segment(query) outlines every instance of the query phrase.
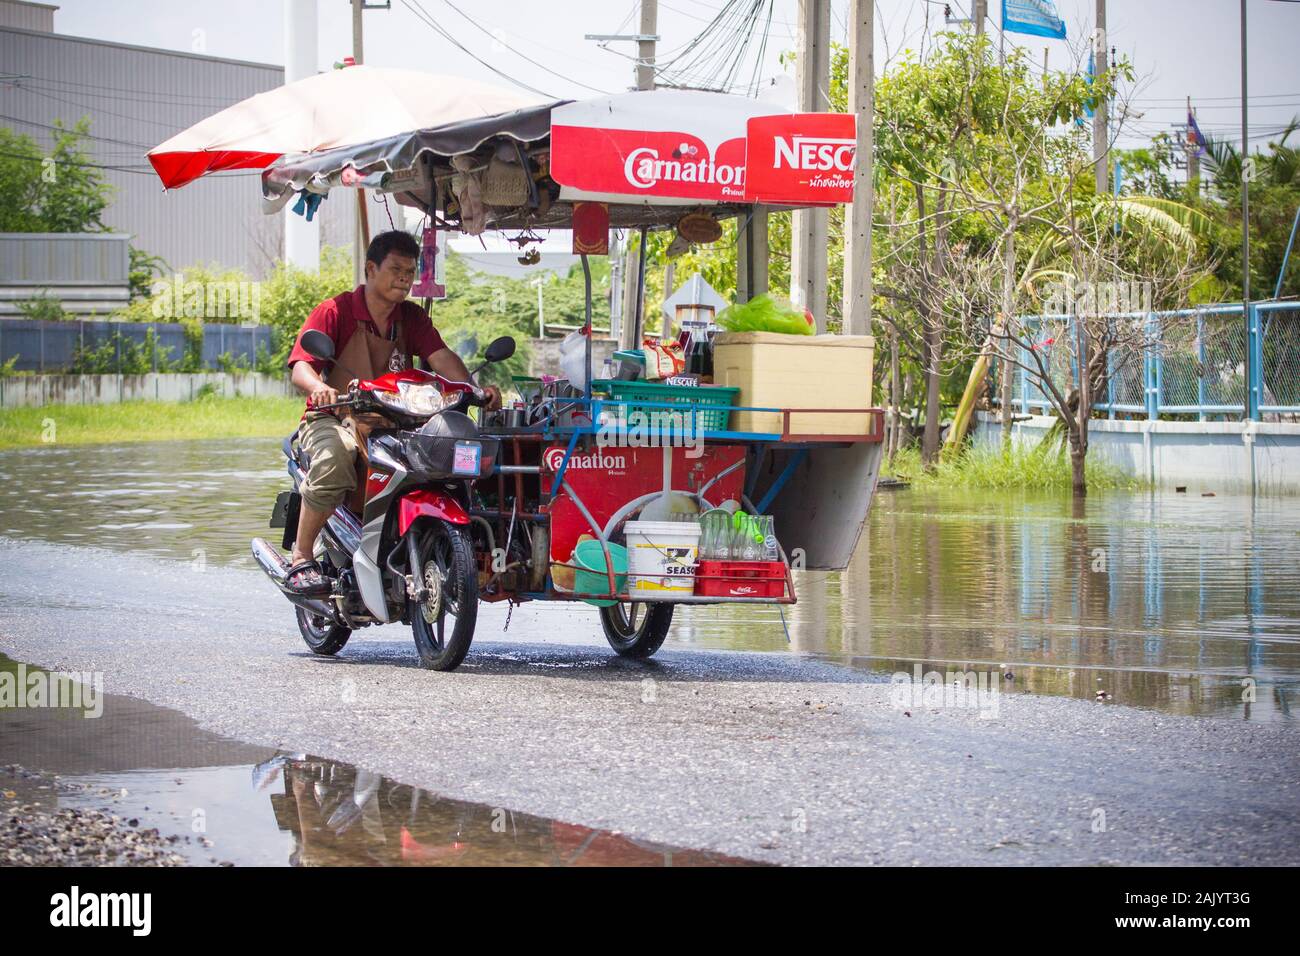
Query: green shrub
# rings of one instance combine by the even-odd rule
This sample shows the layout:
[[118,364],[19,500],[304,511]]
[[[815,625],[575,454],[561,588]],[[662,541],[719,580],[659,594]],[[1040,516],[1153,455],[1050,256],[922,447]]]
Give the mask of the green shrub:
[[80,347],[76,349],[67,370],[68,374],[143,374],[151,372],[168,372],[179,371],[184,363],[171,360],[171,347],[159,347],[155,330],[151,328],[146,330],[143,341],[138,341],[115,330],[106,341],[96,347]]
[[73,317],[63,309],[61,300],[47,292],[43,291],[29,299],[17,303],[18,310],[26,319],[38,321],[64,321],[69,320]]
[[[891,476],[908,481],[918,488],[962,488],[1068,491],[1072,488],[1071,462],[1059,443],[1050,448],[1042,445],[1032,448],[1014,446],[1006,454],[999,448],[967,447],[955,455],[942,457],[934,467],[928,470],[922,467],[919,449],[914,446],[902,448],[885,466],[884,471]],[[1086,466],[1086,479],[1089,490],[1143,488],[1142,481],[1099,459],[1090,457]]]

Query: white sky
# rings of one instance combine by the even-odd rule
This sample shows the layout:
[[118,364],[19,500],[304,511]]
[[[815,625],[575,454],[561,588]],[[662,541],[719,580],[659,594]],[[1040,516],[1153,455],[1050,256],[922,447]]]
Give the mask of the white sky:
[[[393,0],[391,9],[365,12],[365,60],[372,65],[420,68],[506,82],[421,22],[407,4],[418,5],[474,54],[500,71],[551,95],[574,97],[628,88],[632,82],[632,61],[583,39],[583,34],[636,32],[636,0],[449,0],[484,27],[480,31],[444,0]],[[1134,95],[1144,113],[1122,145],[1131,145],[1185,117],[1184,97],[1192,95],[1204,131],[1240,137],[1239,6],[1237,0],[1109,0],[1110,43],[1133,60],[1143,81]],[[188,51],[200,35],[209,54],[272,63],[283,63],[283,12],[278,0],[64,0],[54,18],[57,32]],[[1300,113],[1300,3],[1249,0],[1251,134],[1265,134]],[[888,53],[918,46],[942,26],[943,4],[932,0],[877,0],[877,70],[884,67]],[[723,5],[725,0],[660,0],[660,50],[671,51],[690,40]],[[349,0],[318,0],[319,64],[323,69],[351,51],[351,28]],[[761,73],[766,79],[781,74],[780,53],[793,48],[798,0],[774,0],[774,18]],[[1047,47],[1050,67],[1062,67],[1071,59],[1067,42],[1010,34],[1006,40],[1030,49],[1038,63]],[[1073,40],[1090,32],[1094,0],[1057,0]],[[833,38],[843,41],[849,0],[833,0]],[[952,2],[955,16],[969,12],[971,0]],[[989,0],[992,19],[1000,20],[1000,0]],[[627,43],[610,46],[628,56],[635,50]],[[541,65],[526,63],[509,46]]]

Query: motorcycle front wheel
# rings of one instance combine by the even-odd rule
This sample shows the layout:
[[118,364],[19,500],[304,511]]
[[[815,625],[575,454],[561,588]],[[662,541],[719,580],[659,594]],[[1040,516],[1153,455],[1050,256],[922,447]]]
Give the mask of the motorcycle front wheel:
[[426,597],[412,608],[411,617],[414,641],[422,663],[427,668],[440,671],[452,671],[463,662],[472,641],[478,606],[478,575],[470,536],[458,527],[439,521],[427,526],[420,532],[422,536],[417,548],[418,562],[414,571]]

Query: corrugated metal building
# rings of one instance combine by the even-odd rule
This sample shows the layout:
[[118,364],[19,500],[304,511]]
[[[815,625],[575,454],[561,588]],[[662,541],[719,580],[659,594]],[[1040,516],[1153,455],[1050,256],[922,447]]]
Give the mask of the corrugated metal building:
[[[55,6],[0,0],[0,123],[35,140],[44,149],[51,147],[51,128],[57,120],[68,126],[89,115],[91,136],[84,145],[91,162],[105,167],[105,178],[117,191],[104,219],[111,231],[132,234],[135,247],[163,257],[173,271],[202,262],[241,267],[258,276],[265,275],[283,253],[282,218],[261,213],[256,171],[223,173],[165,193],[144,156],[146,151],[178,131],[244,98],[283,84],[283,67],[63,35],[52,32]],[[319,209],[323,245],[351,245],[353,234],[353,205],[325,203]]]
[[[129,236],[113,233],[76,234],[56,233],[0,233],[0,318],[21,315],[20,304],[44,294],[60,300],[65,312],[80,316],[106,316],[129,303]],[[6,357],[0,351],[0,365]]]

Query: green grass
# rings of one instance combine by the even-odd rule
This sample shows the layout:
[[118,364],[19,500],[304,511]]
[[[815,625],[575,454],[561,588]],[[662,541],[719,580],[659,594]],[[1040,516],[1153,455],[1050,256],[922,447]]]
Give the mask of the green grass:
[[[922,468],[919,449],[915,447],[902,448],[892,462],[885,465],[885,474],[911,482],[916,488],[967,488],[1054,491],[1070,491],[1073,485],[1069,457],[1058,447],[1054,449],[1015,447],[1005,455],[1000,449],[967,447],[959,454],[951,457],[943,456],[936,466],[928,471]],[[1090,456],[1086,464],[1085,475],[1089,490],[1135,490],[1146,486],[1143,481],[1127,474],[1112,465]]]
[[207,397],[180,403],[148,402],[90,405],[60,405],[0,410],[0,449],[47,445],[76,445],[132,442],[285,436],[292,430],[304,407],[302,398]]

